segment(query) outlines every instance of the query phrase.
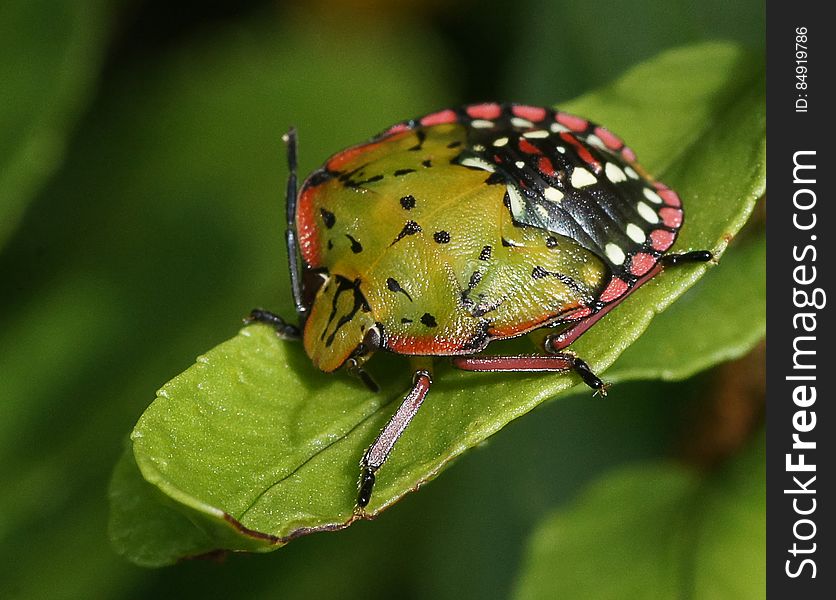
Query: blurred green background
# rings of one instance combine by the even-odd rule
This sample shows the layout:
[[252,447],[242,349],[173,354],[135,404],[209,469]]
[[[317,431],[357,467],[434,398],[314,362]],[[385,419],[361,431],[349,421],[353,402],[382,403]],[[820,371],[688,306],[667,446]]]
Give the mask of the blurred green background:
[[[270,555],[228,557],[223,564],[197,561],[154,571],[134,567],[112,552],[107,539],[107,482],[127,434],[160,385],[190,365],[196,355],[233,335],[250,307],[262,305],[290,314],[280,226],[285,172],[281,135],[292,123],[300,129],[301,171],[308,172],[335,151],[400,120],[451,104],[489,99],[554,104],[606,83],[630,66],[667,48],[707,39],[730,39],[759,52],[764,41],[763,3],[639,0],[632,3],[530,0],[444,3],[438,0],[317,2],[217,1],[198,4],[139,1],[4,0],[0,8],[0,374],[0,598],[310,597],[315,598],[502,598],[513,592],[529,536],[537,523],[609,469],[646,459],[675,456],[698,462],[720,444],[704,432],[716,398],[727,397],[728,368],[702,374],[687,383],[621,384],[618,403],[591,402],[587,395],[550,403],[510,426],[443,476],[372,523],[360,523],[345,531],[302,538]],[[743,414],[758,414],[758,389],[739,393]],[[740,430],[751,430],[751,419],[736,419]]]

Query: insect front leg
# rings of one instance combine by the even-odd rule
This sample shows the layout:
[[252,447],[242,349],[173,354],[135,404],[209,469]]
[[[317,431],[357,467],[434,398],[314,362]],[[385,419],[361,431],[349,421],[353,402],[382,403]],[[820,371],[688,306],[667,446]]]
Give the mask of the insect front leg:
[[287,323],[283,318],[276,314],[262,309],[257,308],[252,310],[250,314],[244,321],[246,324],[257,323],[263,323],[273,327],[281,338],[291,340],[298,340],[302,337],[300,330],[297,326]]
[[366,451],[360,463],[361,471],[357,501],[357,506],[362,509],[369,503],[375,482],[375,473],[385,462],[394,446],[418,411],[426,396],[432,383],[429,372],[425,370],[417,370],[414,376],[412,389],[405,397],[396,412],[382,430],[374,442]]

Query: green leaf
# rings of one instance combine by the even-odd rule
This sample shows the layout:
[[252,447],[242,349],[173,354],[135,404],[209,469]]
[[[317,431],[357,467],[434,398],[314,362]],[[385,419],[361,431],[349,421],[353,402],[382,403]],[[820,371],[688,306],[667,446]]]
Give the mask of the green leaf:
[[766,524],[764,435],[759,435],[748,451],[716,473],[704,475],[674,464],[659,463],[630,467],[609,475],[594,484],[569,509],[561,510],[544,520],[532,537],[515,597],[521,600],[540,598],[615,599],[722,598],[751,599],[763,598],[766,577],[765,568]]
[[0,248],[16,226],[27,203],[61,161],[66,139],[79,112],[88,96],[97,75],[105,39],[107,13],[104,1],[80,2],[69,0],[5,0],[0,6],[0,141]]
[[[384,389],[375,396],[347,376],[326,376],[313,369],[299,345],[280,341],[266,326],[249,326],[236,337],[199,358],[197,364],[167,384],[137,424],[132,437],[135,462],[144,478],[178,504],[182,517],[213,537],[215,547],[239,550],[270,550],[303,533],[344,527],[357,519],[353,512],[360,455],[394,410],[410,375],[402,358],[383,354],[369,364]],[[762,66],[729,46],[709,45],[667,53],[631,72],[613,86],[572,103],[569,109],[604,123],[619,133],[629,124],[628,142],[640,151],[661,145],[645,164],[684,196],[688,218],[677,249],[710,248],[720,255],[763,193],[764,123]],[[381,471],[367,515],[374,516],[440,472],[452,460],[543,401],[576,385],[575,375],[492,375],[455,372],[440,366],[429,398]],[[702,266],[671,269],[639,290],[572,347],[598,371],[604,371],[644,330],[656,315],[707,271]],[[136,540],[150,540],[143,521],[129,518],[117,500],[113,505],[111,533],[124,555],[147,564],[167,564],[185,555],[204,552],[207,545],[195,543],[190,551],[161,538],[158,553],[138,552]],[[672,340],[680,366],[657,359],[660,373],[687,373],[711,363],[701,358],[694,364],[680,321],[647,333],[657,339]],[[763,319],[737,302],[731,313],[715,314],[718,329],[735,318],[746,331],[761,331]],[[672,113],[660,116],[647,89],[663,81]],[[691,311],[712,311],[716,293],[710,290],[688,305]],[[739,261],[731,253],[712,274],[714,279],[737,273],[732,264]],[[715,357],[741,352],[757,333],[743,341],[721,340],[730,345]],[[739,284],[759,289],[757,268]],[[739,260],[758,261],[756,250]],[[503,345],[512,350],[527,342],[516,341]],[[630,377],[630,364],[619,378]],[[112,498],[120,498],[116,481]],[[651,344],[649,362],[656,358]]]

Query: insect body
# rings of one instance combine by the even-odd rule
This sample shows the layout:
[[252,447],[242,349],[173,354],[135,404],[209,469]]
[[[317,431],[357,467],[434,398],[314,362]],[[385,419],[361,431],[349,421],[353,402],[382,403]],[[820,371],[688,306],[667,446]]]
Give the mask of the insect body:
[[[287,238],[293,293],[300,320],[299,330],[268,312],[255,310],[250,319],[270,322],[286,335],[301,335],[306,352],[317,367],[328,373],[344,367],[374,388],[362,365],[378,349],[411,356],[451,356],[454,367],[477,371],[576,371],[589,386],[604,393],[604,384],[581,359],[561,351],[625,297],[667,265],[711,259],[709,251],[668,254],[684,219],[679,195],[663,184],[654,181],[637,163],[634,153],[609,131],[582,118],[540,107],[489,103],[444,110],[395,125],[368,142],[337,153],[305,180],[297,194],[295,133],[288,134],[291,174],[288,184]],[[418,369],[405,401],[363,457],[358,506],[368,504],[377,471],[420,406],[432,383],[428,369]],[[493,340],[515,337],[543,327],[553,328],[538,356],[484,356],[479,354]]]

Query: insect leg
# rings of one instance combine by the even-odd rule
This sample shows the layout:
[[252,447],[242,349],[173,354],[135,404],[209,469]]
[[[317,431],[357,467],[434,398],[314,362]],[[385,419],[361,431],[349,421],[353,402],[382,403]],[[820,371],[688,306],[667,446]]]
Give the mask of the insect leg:
[[557,352],[567,347],[583,334],[608,312],[614,308],[643,284],[657,275],[663,268],[696,262],[707,262],[713,259],[712,252],[705,250],[688,252],[681,254],[670,254],[662,256],[659,261],[649,272],[644,275],[622,296],[616,300],[604,306],[599,310],[559,333],[549,337],[546,342],[546,350],[550,352]]
[[[553,352],[546,355],[490,356],[466,356],[456,357],[452,359],[453,366],[462,370],[486,372],[557,372],[571,370],[575,371],[589,387],[606,396],[606,385],[591,369],[583,360],[569,353]],[[548,349],[548,338],[545,346]]]
[[279,316],[271,312],[257,308],[252,310],[250,314],[244,321],[246,324],[257,323],[263,323],[269,325],[274,328],[281,338],[285,339],[294,340],[300,339],[301,335],[299,328],[286,322]]
[[375,481],[375,473],[384,464],[395,444],[418,411],[431,386],[431,379],[429,373],[424,370],[420,370],[415,373],[412,388],[403,400],[400,406],[373,443],[366,451],[361,461],[361,474],[357,502],[358,508],[363,508],[369,503]]

